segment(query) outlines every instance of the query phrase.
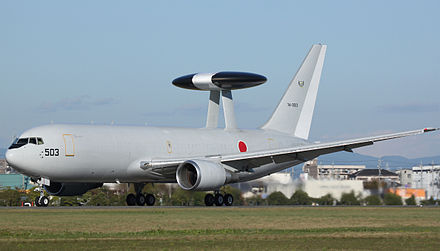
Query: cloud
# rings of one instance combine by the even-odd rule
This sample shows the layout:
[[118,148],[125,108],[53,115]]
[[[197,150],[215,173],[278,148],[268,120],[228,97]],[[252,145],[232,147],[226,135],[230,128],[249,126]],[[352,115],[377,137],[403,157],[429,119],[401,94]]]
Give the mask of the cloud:
[[91,109],[95,107],[117,104],[117,100],[113,98],[102,98],[96,99],[86,95],[76,97],[63,99],[53,102],[44,102],[40,104],[37,108],[39,111],[44,112],[68,111],[87,110]]
[[414,103],[410,104],[396,104],[379,106],[378,109],[380,111],[392,113],[420,113],[439,112],[440,110],[440,105],[438,104],[419,104]]

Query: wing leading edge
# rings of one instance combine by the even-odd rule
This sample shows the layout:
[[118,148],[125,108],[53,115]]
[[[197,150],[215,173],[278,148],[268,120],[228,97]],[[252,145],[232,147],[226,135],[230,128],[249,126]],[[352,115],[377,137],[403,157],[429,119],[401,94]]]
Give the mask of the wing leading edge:
[[[300,163],[317,157],[321,155],[342,151],[347,151],[352,152],[353,149],[374,144],[376,142],[416,135],[438,130],[439,128],[426,128],[424,129],[368,137],[326,143],[310,144],[296,147],[266,151],[252,152],[228,155],[202,156],[195,156],[190,159],[204,159],[222,163],[239,171],[248,171],[266,164],[279,164],[287,162],[295,162]],[[188,159],[157,159],[149,161],[140,161],[140,168],[153,174],[158,177],[173,177],[178,166]]]
[[352,152],[353,149],[374,144],[376,142],[399,138],[409,136],[421,134],[428,132],[439,130],[440,128],[425,128],[425,129],[402,132],[362,138],[325,143],[311,144],[297,147],[267,151],[256,152],[223,156],[222,156],[221,161],[222,163],[240,170],[255,168],[262,165],[272,163],[282,163],[291,161],[300,160],[301,162],[309,160],[321,155],[342,151],[347,151]]

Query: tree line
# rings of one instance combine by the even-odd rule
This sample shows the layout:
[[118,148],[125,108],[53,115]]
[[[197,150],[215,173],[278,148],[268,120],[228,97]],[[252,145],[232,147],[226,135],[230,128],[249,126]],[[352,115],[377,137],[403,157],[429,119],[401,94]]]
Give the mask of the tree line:
[[[403,205],[403,201],[407,205],[417,205],[414,196],[404,200],[398,195],[391,193],[387,193],[382,197],[375,195],[370,195],[364,198],[359,194],[358,196],[353,192],[343,193],[339,200],[335,199],[330,193],[319,198],[310,197],[304,190],[297,190],[289,199],[281,192],[274,192],[263,198],[260,194],[249,198],[243,198],[240,190],[230,186],[224,186],[220,192],[232,194],[234,197],[234,205],[238,206],[243,205],[324,205],[328,206],[337,205],[344,205],[348,206],[361,205]],[[125,200],[128,193],[134,193],[133,187],[123,192],[110,190],[106,187],[103,187],[91,190],[81,196],[52,196],[50,206],[126,206]],[[189,191],[182,190],[178,187],[172,187],[161,184],[154,185],[148,184],[142,192],[151,193],[156,196],[156,205],[169,206],[205,206],[204,202],[205,192]],[[31,203],[40,193],[32,189],[28,190],[22,190],[6,188],[0,190],[0,206],[20,206],[24,203]],[[439,201],[434,200],[432,197],[428,200],[421,201],[421,205],[438,205]]]

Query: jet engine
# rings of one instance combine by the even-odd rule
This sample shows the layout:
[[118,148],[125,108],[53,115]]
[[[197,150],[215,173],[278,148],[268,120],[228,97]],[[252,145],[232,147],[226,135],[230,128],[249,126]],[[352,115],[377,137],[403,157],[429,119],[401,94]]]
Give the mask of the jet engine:
[[185,190],[200,190],[204,191],[215,190],[224,185],[228,179],[230,175],[224,168],[222,164],[204,160],[188,160],[178,166],[176,173],[176,179],[180,187]]
[[69,183],[51,182],[49,186],[44,185],[45,190],[50,194],[52,195],[61,196],[72,196],[81,195],[92,189],[100,187],[104,184],[102,183]]

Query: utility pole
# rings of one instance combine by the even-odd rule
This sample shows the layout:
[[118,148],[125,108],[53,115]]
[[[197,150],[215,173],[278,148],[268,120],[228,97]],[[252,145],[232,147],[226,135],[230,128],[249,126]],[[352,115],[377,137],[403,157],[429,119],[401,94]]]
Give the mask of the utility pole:
[[378,160],[378,166],[377,164],[378,169],[379,179],[379,184],[381,180],[381,163],[382,161],[380,157]]
[[383,196],[382,197],[383,194],[383,189],[381,185],[381,163],[382,161],[380,157],[378,160],[378,166],[377,164],[378,170],[378,187],[379,193],[381,196],[382,198]]
[[434,189],[433,187],[434,183],[433,185],[434,181],[434,161],[432,161],[431,166],[431,179],[429,185],[429,186],[431,197],[434,193]]

